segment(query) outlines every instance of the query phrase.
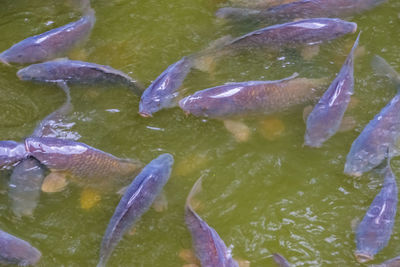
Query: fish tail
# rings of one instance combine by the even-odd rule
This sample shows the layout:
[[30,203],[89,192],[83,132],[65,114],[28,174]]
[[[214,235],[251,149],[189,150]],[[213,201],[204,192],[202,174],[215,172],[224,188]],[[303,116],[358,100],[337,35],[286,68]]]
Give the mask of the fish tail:
[[141,96],[145,89],[144,85],[137,81],[133,81],[135,80],[128,82],[128,88],[136,95],[140,97],[141,97]]
[[192,188],[187,198],[186,202],[186,206],[191,208],[191,201],[193,197],[197,194],[202,191],[202,177],[200,177],[195,183]]
[[400,76],[393,67],[392,67],[381,57],[375,54],[372,60],[371,65],[375,73],[380,76],[383,76],[388,77],[400,90]]
[[92,8],[91,8],[89,0],[87,1],[89,2],[88,6],[86,6],[83,10],[84,17],[86,17],[88,21],[89,21],[92,26],[93,27],[96,21],[95,10]]

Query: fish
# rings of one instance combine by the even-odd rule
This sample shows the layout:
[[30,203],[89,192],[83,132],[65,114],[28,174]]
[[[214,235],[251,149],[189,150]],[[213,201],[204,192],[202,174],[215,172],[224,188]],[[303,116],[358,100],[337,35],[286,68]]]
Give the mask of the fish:
[[179,104],[182,110],[187,114],[191,114],[198,116],[221,119],[233,117],[240,117],[252,115],[265,115],[285,110],[293,106],[307,102],[317,97],[320,86],[326,82],[324,78],[319,79],[297,78],[296,72],[294,75],[280,80],[270,81],[252,81],[231,83],[199,91],[180,100]]
[[[396,146],[400,136],[400,118],[399,114],[400,110],[400,91],[395,95],[391,100],[367,125],[360,134],[353,142],[350,150],[346,158],[344,173],[353,176],[361,176],[362,174],[371,170],[380,164],[385,158],[387,154],[386,151],[388,147],[394,155],[399,153],[396,148]],[[387,63],[385,64],[380,64],[381,72],[390,73],[396,72]],[[400,84],[397,84],[398,89]]]
[[0,169],[6,168],[11,166],[17,163],[26,157],[27,157],[27,152],[24,144],[9,140],[5,141],[0,141]]
[[268,8],[259,10],[255,9],[236,8],[228,7],[219,9],[216,13],[217,17],[225,19],[238,20],[248,19],[271,24],[280,23],[290,21],[301,18],[301,19],[318,18],[322,17],[327,18],[344,18],[359,14],[366,11],[374,8],[381,4],[387,2],[387,0],[301,0],[275,6]]
[[296,1],[297,0],[230,0],[229,3],[234,6],[244,7],[256,9],[261,9],[284,4]]
[[13,170],[10,180],[9,185],[9,197],[11,201],[11,207],[13,212],[17,217],[28,216],[32,216],[34,211],[37,206],[38,200],[39,199],[42,182],[45,176],[45,168],[35,159],[30,157],[21,161]]
[[120,159],[110,154],[76,141],[47,137],[40,138],[36,137],[30,137],[25,139],[25,145],[29,155],[33,157],[53,172],[51,178],[61,178],[54,173],[64,174],[72,179],[76,182],[92,187],[107,190],[115,189],[113,185],[118,186],[125,185],[126,179],[135,173],[141,166],[141,162],[128,159]]
[[107,227],[101,244],[100,253],[100,258],[97,267],[105,266],[114,249],[127,231],[131,228],[150,207],[153,202],[159,194],[169,179],[174,161],[173,155],[166,153],[159,156],[146,165],[138,176],[131,183],[122,197]]
[[306,124],[305,145],[313,147],[321,147],[323,143],[336,133],[339,129],[344,115],[354,91],[354,52],[358,45],[360,33],[357,38],[339,73],[308,116]]
[[11,47],[0,54],[0,60],[7,65],[11,63],[26,64],[50,60],[64,55],[88,37],[96,21],[94,9],[89,9],[84,16],[78,20],[35,36],[30,37],[15,44]]
[[29,244],[29,243],[10,234],[0,230],[0,263],[5,265],[9,265],[11,264],[21,266],[27,266],[34,265],[39,262],[41,256],[41,252],[37,249]]
[[205,222],[193,209],[191,205],[191,201],[194,195],[201,190],[202,177],[194,185],[186,200],[185,211],[185,222],[191,234],[193,246],[197,256],[200,261],[202,266],[207,267],[215,266],[226,267],[239,267],[238,263],[232,258],[231,250],[227,248],[225,244],[216,231]]
[[121,71],[112,68],[108,66],[101,65],[94,63],[72,60],[64,58],[57,59],[41,63],[33,64],[18,71],[17,74],[20,80],[49,83],[56,83],[63,82],[67,84],[95,84],[99,83],[106,84],[121,84],[128,87],[136,94],[140,96],[143,91],[143,87],[140,83]]
[[291,266],[289,262],[281,255],[278,253],[274,253],[273,256],[274,261],[276,262],[278,266],[283,267],[289,267]]
[[376,254],[386,246],[390,239],[395,220],[398,200],[398,191],[396,182],[396,178],[391,169],[390,164],[390,159],[388,156],[388,162],[383,171],[384,179],[384,183],[382,188],[371,204],[365,216],[359,225],[356,231],[356,247],[355,256],[358,262],[363,263],[372,260]]
[[400,266],[400,256],[397,256],[397,257],[390,259],[380,264],[376,265],[371,265],[371,267],[396,267]]
[[357,29],[357,23],[345,21],[337,18],[314,18],[312,19],[306,19],[267,27],[251,32],[226,43],[221,49],[228,50],[233,50],[263,47],[272,50],[279,50],[283,47],[287,47],[292,48],[319,44],[328,41],[332,40],[349,33],[355,33]]
[[183,57],[183,58],[171,65],[161,74],[157,78],[143,93],[140,100],[139,107],[139,114],[144,117],[151,117],[153,113],[154,113],[162,109],[176,106],[177,104],[176,100],[178,96],[178,91],[187,75],[190,71],[193,65],[193,59],[190,57]]

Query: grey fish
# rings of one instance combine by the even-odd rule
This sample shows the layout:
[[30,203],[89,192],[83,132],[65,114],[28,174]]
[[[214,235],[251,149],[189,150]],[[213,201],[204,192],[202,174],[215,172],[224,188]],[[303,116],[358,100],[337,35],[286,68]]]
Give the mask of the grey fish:
[[273,256],[274,261],[276,262],[278,266],[283,267],[289,267],[291,266],[289,262],[281,255],[278,253],[274,253]]
[[11,206],[14,214],[19,217],[24,216],[32,216],[35,209],[37,205],[41,187],[44,176],[45,178],[44,167],[40,163],[40,162],[33,158],[27,158],[22,161],[14,168],[10,179],[9,186],[9,197],[11,200]]
[[[387,154],[386,151],[388,147],[392,153],[397,154],[399,153],[396,148],[397,142],[400,136],[400,118],[399,114],[400,110],[400,90],[396,95],[367,125],[353,143],[347,156],[344,171],[347,175],[359,176],[363,173],[371,170],[380,164],[385,158]],[[395,72],[387,63],[385,64],[380,64],[381,72],[391,73]]]
[[30,137],[25,140],[25,145],[29,155],[37,159],[42,164],[54,172],[61,173],[65,176],[69,176],[77,182],[88,186],[100,188],[104,190],[113,190],[113,187],[124,185],[127,178],[134,174],[142,166],[140,162],[127,159],[121,159],[102,151],[89,146],[83,143],[55,138],[38,138]]
[[297,0],[230,0],[229,3],[233,6],[239,7],[243,7],[257,9],[263,9],[288,3],[296,1]]
[[318,79],[296,78],[297,74],[281,80],[271,81],[253,81],[234,83],[230,83],[223,85],[199,91],[192,95],[184,98],[179,103],[180,107],[188,114],[190,113],[196,116],[201,116],[213,118],[223,118],[253,115],[263,115],[285,110],[290,107],[295,105],[304,103],[315,98],[318,94],[318,88],[326,81],[323,79]]
[[17,163],[23,159],[27,156],[27,152],[23,143],[18,143],[14,141],[0,141],[0,169],[5,168],[11,166],[16,163]]
[[390,259],[380,264],[376,265],[371,265],[371,267],[399,267],[400,265],[400,256],[398,256],[392,259]]
[[126,74],[120,71],[107,66],[87,62],[71,60],[63,58],[31,65],[18,71],[17,74],[20,80],[26,80],[40,82],[56,83],[63,82],[70,84],[94,84],[98,83],[109,84],[121,84],[130,88],[136,94],[141,95],[142,91],[142,85]]
[[355,252],[355,256],[358,261],[362,263],[373,259],[375,254],[376,254],[386,246],[390,238],[395,219],[398,200],[398,191],[396,182],[396,178],[391,169],[389,159],[387,165],[384,170],[384,183],[382,189],[373,201],[365,216],[359,225],[356,232],[356,244],[357,248]]
[[353,22],[349,22],[335,18],[316,18],[312,19],[308,19],[271,26],[254,31],[233,40],[226,44],[223,49],[240,49],[254,47],[265,47],[274,50],[278,50],[284,47],[294,47],[319,44],[326,41],[332,40],[349,33],[354,33],[357,28],[357,24]]
[[150,207],[153,202],[160,193],[170,176],[174,160],[172,155],[168,154],[162,154],[144,167],[142,171],[131,183],[121,199],[109,223],[102,241],[100,251],[100,259],[97,267],[105,266],[115,247],[122,238],[126,231],[130,229]]
[[300,18],[306,19],[307,18],[317,18],[321,17],[332,18],[344,18],[358,14],[371,9],[387,1],[388,0],[301,0],[260,10],[228,7],[219,9],[216,14],[217,17],[228,19],[237,20],[249,19],[272,24],[285,22]]
[[193,209],[190,204],[192,197],[201,189],[201,177],[194,185],[188,196],[185,207],[185,218],[186,224],[192,236],[193,246],[197,256],[203,267],[211,267],[215,266],[222,267],[239,267],[238,263],[233,259],[230,251],[225,244],[216,231],[205,222],[200,217]]
[[35,248],[25,241],[0,230],[0,263],[7,265],[14,264],[20,266],[27,266],[34,265],[41,259],[41,255],[40,251]]
[[193,63],[193,59],[190,57],[184,57],[177,62],[171,65],[143,92],[139,105],[139,114],[144,117],[151,117],[153,113],[157,112],[161,109],[176,106],[176,99],[178,95],[177,89],[179,89],[187,75],[190,71],[192,67]]
[[345,112],[350,101],[351,96],[354,91],[354,52],[358,44],[360,34],[359,34],[354,44],[339,73],[314,108],[307,118],[305,140],[305,145],[313,147],[319,147],[327,140],[337,132],[339,128]]
[[[9,184],[9,197],[11,201],[11,206],[14,214],[19,217],[24,216],[32,216],[38,202],[41,190],[42,183],[45,177],[45,173],[46,169],[39,161],[31,157],[21,161],[13,170]],[[64,116],[72,109],[70,98],[69,87],[64,87],[67,98],[64,104],[60,108],[53,112],[40,122],[30,137],[56,137],[57,135],[58,128],[66,125],[63,122]]]
[[32,37],[30,37],[14,45],[10,48],[0,54],[0,61],[6,64],[11,63],[15,63],[22,64],[39,62],[48,60],[63,56],[83,40],[87,38],[93,27],[95,22],[95,15],[93,10],[90,8],[86,15],[77,21],[68,24],[63,26]]

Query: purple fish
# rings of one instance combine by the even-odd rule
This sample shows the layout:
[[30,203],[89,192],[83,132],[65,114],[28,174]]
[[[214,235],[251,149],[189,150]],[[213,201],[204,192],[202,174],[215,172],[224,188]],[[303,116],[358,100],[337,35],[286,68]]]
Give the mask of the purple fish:
[[18,143],[14,141],[0,141],[0,169],[3,168],[11,166],[25,158],[27,156],[27,152],[23,143]]
[[357,30],[357,25],[356,23],[344,21],[336,18],[315,18],[313,19],[308,19],[282,24],[270,26],[247,34],[233,40],[224,46],[225,49],[238,49],[254,47],[265,47],[274,50],[278,50],[282,47],[294,47],[318,44],[327,41],[332,40],[349,33],[353,33]]
[[70,23],[66,25],[26,39],[12,46],[12,47],[0,54],[0,61],[6,64],[11,63],[25,64],[49,60],[65,55],[70,50],[83,40],[87,38],[93,27],[95,22],[95,16],[94,12],[91,8],[87,13],[87,14],[77,21]]
[[32,137],[25,140],[25,146],[31,156],[35,158],[52,171],[59,172],[63,172],[73,178],[77,178],[77,182],[88,184],[93,187],[98,187],[106,189],[113,189],[110,185],[116,185],[120,186],[125,184],[126,179],[141,167],[141,163],[136,161],[118,158],[110,154],[81,143],[73,141],[54,138],[34,138]]
[[98,83],[109,84],[121,84],[129,87],[135,93],[139,95],[142,93],[142,85],[126,74],[120,71],[107,66],[87,62],[71,60],[63,58],[31,65],[18,71],[17,76],[22,80],[27,80],[41,82],[57,83],[62,82],[74,84],[94,84]]
[[201,116],[213,118],[223,118],[252,115],[263,115],[285,110],[290,107],[295,105],[304,103],[315,98],[318,94],[318,90],[324,82],[324,79],[295,78],[297,74],[281,80],[271,81],[253,81],[234,83],[230,83],[223,85],[199,91],[192,95],[184,98],[179,103],[180,107],[187,113],[190,113],[196,116]]
[[228,7],[219,9],[216,14],[217,17],[228,19],[237,20],[249,19],[274,24],[301,18],[320,18],[318,17],[334,18],[338,17],[343,18],[358,14],[371,9],[387,1],[388,0],[302,0],[275,6],[270,8],[259,10],[239,8],[234,8]]
[[[397,154],[396,145],[400,136],[400,92],[398,92],[396,96],[370,121],[353,143],[349,153],[347,156],[344,171],[347,175],[359,176],[363,173],[371,170],[380,164],[385,159],[388,147],[392,153]],[[385,64],[380,64],[381,71],[387,73],[396,73],[385,61]],[[379,63],[383,63],[380,60]]]
[[276,262],[278,266],[283,267],[289,267],[291,266],[289,262],[281,255],[278,253],[274,253],[273,256],[274,261]]
[[203,267],[212,267],[216,266],[221,267],[239,267],[238,263],[232,258],[231,251],[227,247],[216,231],[205,222],[200,217],[193,209],[190,203],[192,198],[200,189],[202,180],[200,178],[193,187],[187,199],[185,207],[185,218],[186,224],[192,236],[193,246],[198,257]]
[[313,147],[319,147],[327,140],[337,132],[340,126],[344,114],[350,101],[351,96],[354,91],[354,52],[358,44],[360,34],[359,34],[350,53],[346,59],[339,73],[309,115],[306,124],[307,127],[305,137],[305,145]]
[[143,92],[139,105],[139,114],[144,117],[151,117],[153,113],[165,108],[176,106],[176,99],[178,95],[177,91],[182,84],[185,78],[191,69],[193,64],[193,59],[190,57],[183,57],[182,59],[175,63],[171,65]]
[[396,178],[391,170],[389,160],[388,163],[384,170],[384,183],[382,189],[373,201],[365,216],[359,225],[356,232],[356,244],[357,248],[355,252],[356,260],[362,263],[373,259],[375,254],[376,254],[386,246],[390,238],[395,219],[398,200],[398,191],[396,182]]
[[5,265],[9,265],[11,264],[21,266],[26,266],[35,265],[39,261],[41,257],[41,253],[37,249],[33,247],[27,242],[0,230],[0,263]]
[[145,166],[140,174],[134,179],[121,199],[109,223],[102,241],[100,251],[100,259],[97,267],[104,266],[118,243],[122,238],[126,231],[130,229],[150,207],[153,202],[160,193],[170,176],[174,160],[172,155],[168,154],[162,154]]

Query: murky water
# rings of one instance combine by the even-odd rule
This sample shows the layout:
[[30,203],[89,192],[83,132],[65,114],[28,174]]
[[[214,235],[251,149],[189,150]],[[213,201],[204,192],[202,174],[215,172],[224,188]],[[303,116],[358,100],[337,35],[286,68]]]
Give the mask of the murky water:
[[[359,101],[347,112],[358,120],[355,130],[334,135],[320,150],[302,147],[305,128],[302,117],[302,106],[267,118],[283,122],[284,130],[278,135],[271,137],[258,118],[246,120],[252,132],[248,142],[238,144],[220,121],[186,117],[179,108],[161,111],[152,118],[143,118],[137,115],[139,99],[124,87],[73,87],[71,92],[74,108],[70,120],[76,124],[71,128],[81,136],[80,141],[120,157],[139,159],[146,163],[163,152],[172,153],[176,158],[173,174],[165,189],[169,210],[159,213],[152,209],[141,218],[134,235],[128,235],[121,241],[110,260],[109,266],[181,266],[185,263],[178,256],[180,249],[191,248],[191,239],[183,220],[185,199],[192,185],[200,176],[204,177],[199,214],[217,231],[227,244],[232,246],[234,257],[249,260],[252,266],[272,266],[271,252],[280,252],[296,266],[357,266],[353,254],[355,246],[352,224],[363,217],[367,208],[380,189],[383,179],[373,173],[357,178],[346,177],[343,173],[344,162],[351,144],[366,124],[395,95],[395,89],[388,81],[373,74],[370,65],[371,56],[378,53],[400,72],[400,2],[391,0],[386,4],[352,19],[363,32],[360,43],[364,51],[357,59],[355,65],[355,96]],[[97,21],[89,41],[82,48],[70,54],[71,58],[105,64],[124,71],[148,86],[165,68],[182,57],[203,49],[212,41],[227,34],[237,36],[254,29],[251,25],[232,26],[223,24],[214,18],[214,13],[221,4],[211,0],[177,0],[167,1],[145,0],[101,0],[91,3],[96,12]],[[81,209],[80,198],[82,189],[72,183],[62,193],[42,194],[33,218],[17,219],[11,211],[7,193],[10,171],[2,171],[0,183],[0,228],[30,242],[44,254],[39,266],[95,266],[102,237],[119,199],[119,195],[103,194],[99,203],[90,210]],[[221,60],[211,73],[192,70],[184,84],[185,94],[226,82],[284,78],[297,71],[303,77],[326,77],[333,80],[357,35],[350,35],[322,46],[318,56],[308,61],[303,60],[297,51],[283,51],[277,54],[271,54],[261,51],[245,53]],[[15,75],[17,68],[1,65],[0,72],[0,140],[21,140],[30,134],[39,121],[63,103],[65,95],[58,87],[20,82]],[[67,3],[56,1],[4,0],[0,12],[0,51],[25,38],[65,24],[78,18],[80,14]],[[386,248],[376,256],[376,263],[400,254],[400,218],[398,217],[391,240]],[[395,173],[399,176],[400,161],[393,158],[392,165]]]

